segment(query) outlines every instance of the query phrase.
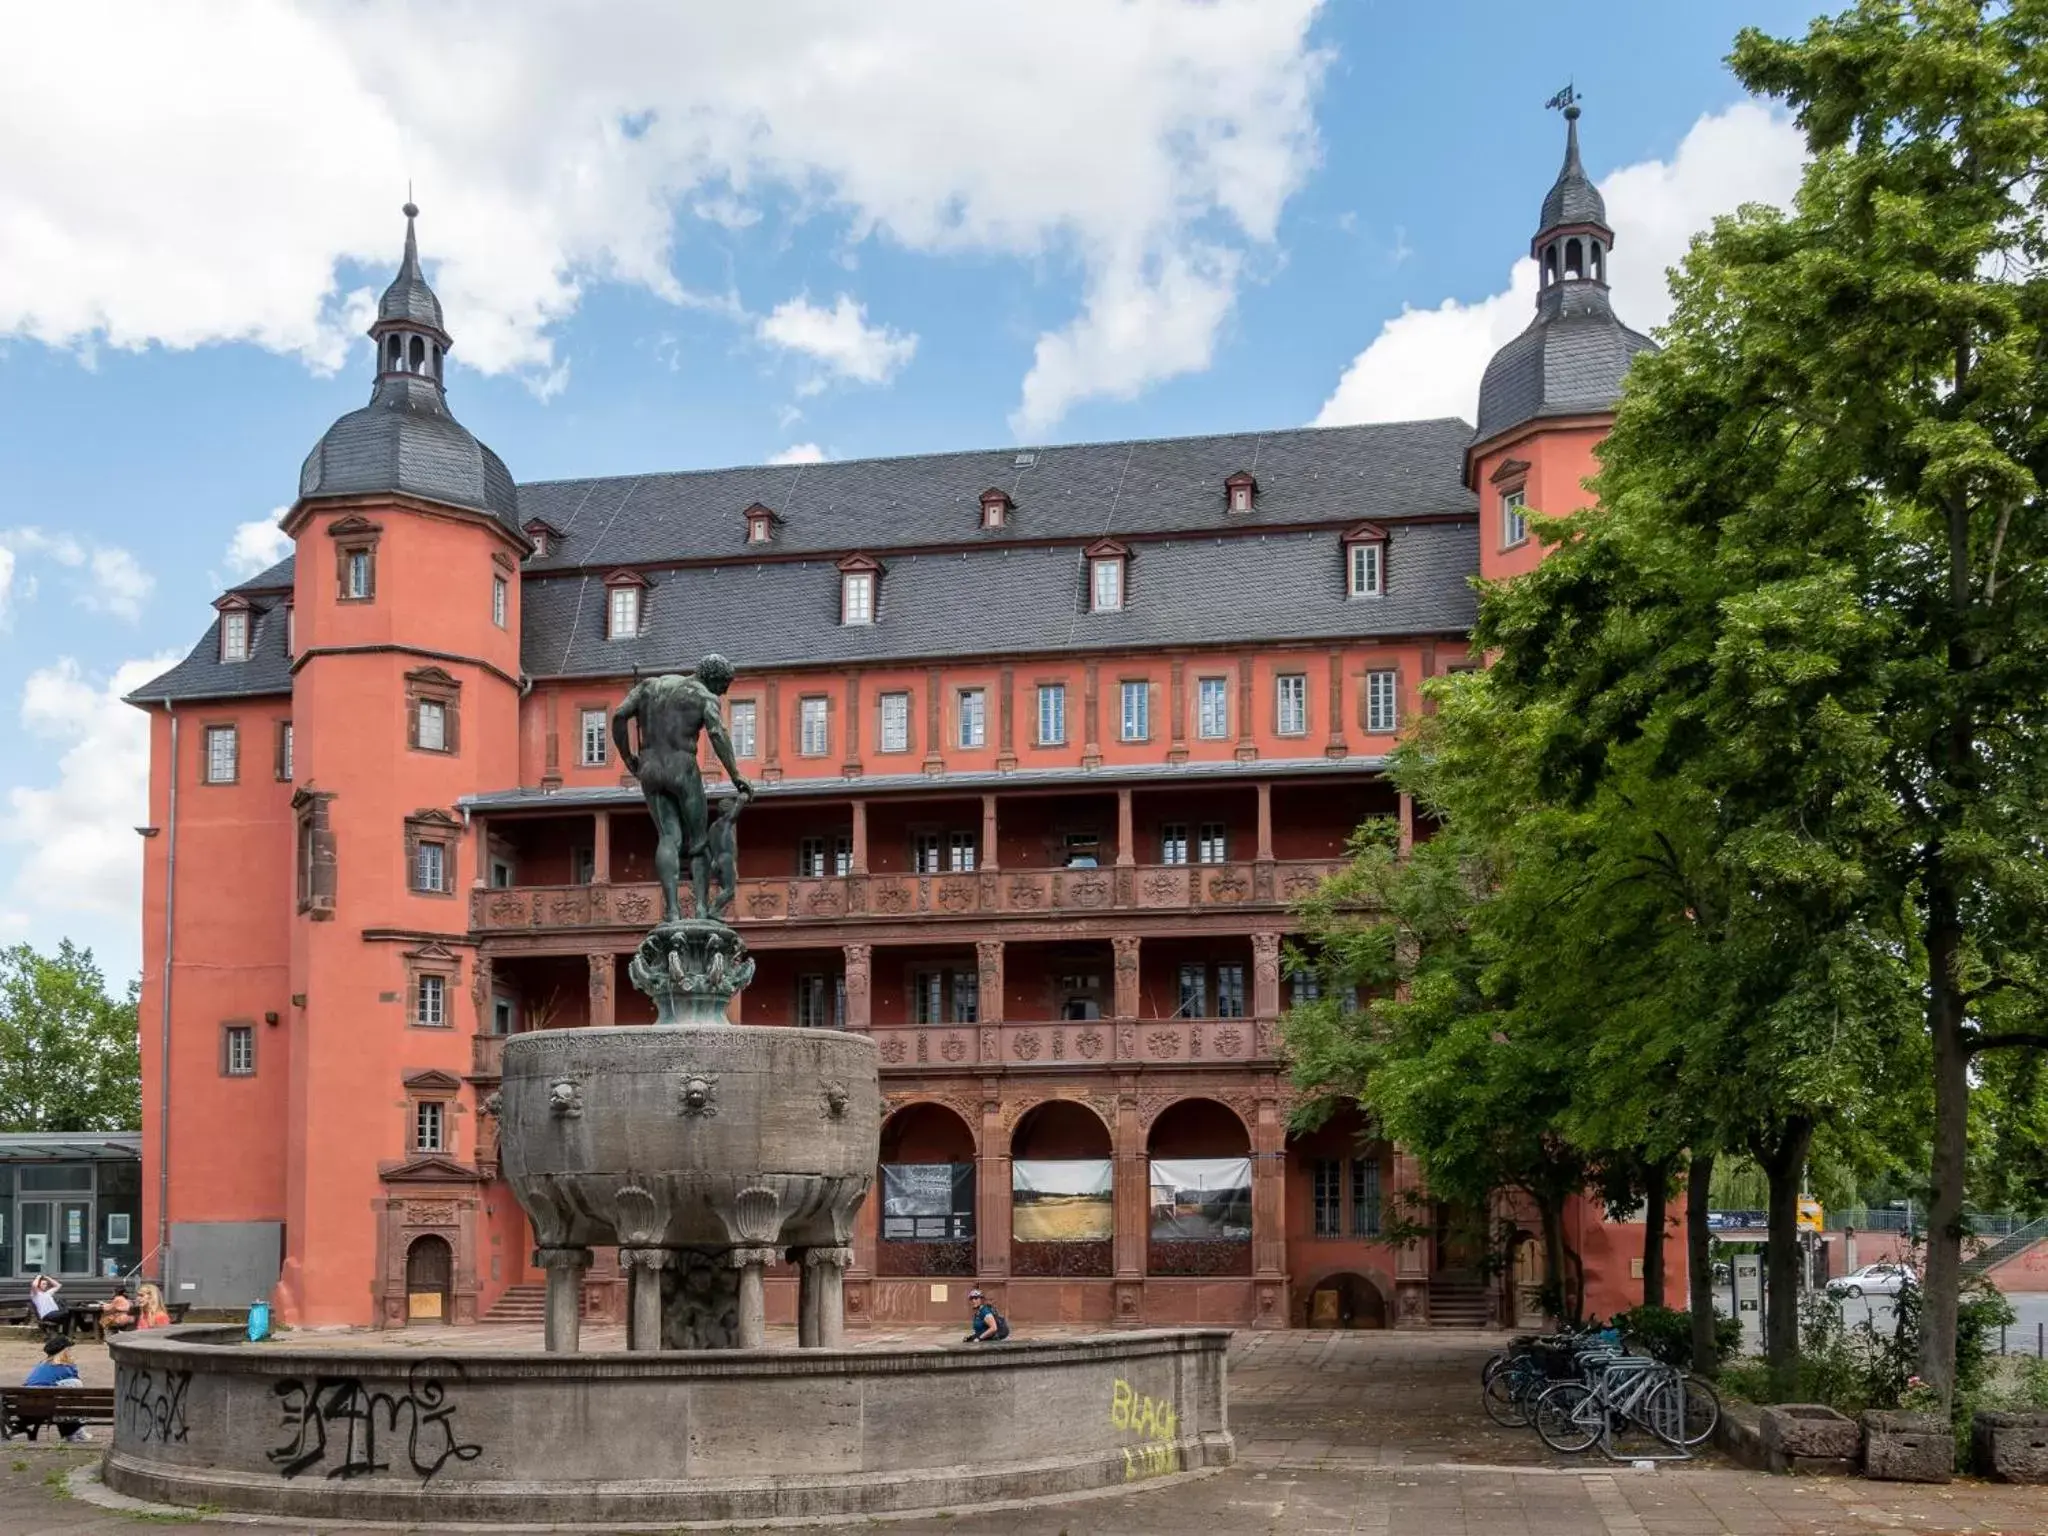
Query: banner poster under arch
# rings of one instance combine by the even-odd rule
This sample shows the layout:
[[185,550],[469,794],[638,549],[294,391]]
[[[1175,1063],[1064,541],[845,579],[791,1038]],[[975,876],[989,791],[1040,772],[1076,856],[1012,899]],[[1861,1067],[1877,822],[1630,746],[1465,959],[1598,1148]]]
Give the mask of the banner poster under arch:
[[882,1213],[881,1236],[884,1241],[969,1241],[975,1237],[975,1165],[971,1163],[882,1164]]
[[1038,1160],[1013,1160],[1012,1234],[1015,1241],[1027,1243],[1075,1243],[1108,1241],[1114,1238],[1113,1167],[1110,1159]]
[[1150,1237],[1159,1242],[1248,1243],[1252,1237],[1250,1157],[1214,1158],[1154,1158],[1150,1160]]

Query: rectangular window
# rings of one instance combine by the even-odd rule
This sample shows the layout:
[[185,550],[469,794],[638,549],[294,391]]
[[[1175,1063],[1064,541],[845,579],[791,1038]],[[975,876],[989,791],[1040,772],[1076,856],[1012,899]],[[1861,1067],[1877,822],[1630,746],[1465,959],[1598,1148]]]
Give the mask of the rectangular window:
[[413,890],[425,893],[444,893],[452,888],[448,879],[448,846],[442,842],[422,840],[415,845]]
[[414,1150],[420,1152],[443,1152],[448,1150],[446,1132],[446,1106],[442,1101],[417,1101],[414,1114]]
[[511,998],[498,997],[493,999],[493,1008],[491,1032],[497,1035],[508,1035],[514,1031],[516,1015],[515,1003]]
[[446,997],[446,978],[440,975],[428,974],[416,978],[414,1023],[417,1027],[438,1028],[447,1026]]
[[604,709],[582,710],[580,718],[581,762],[585,767],[602,766],[608,761],[609,749],[608,716]]
[[255,1074],[254,1053],[254,1027],[247,1025],[231,1025],[224,1028],[223,1049],[223,1072],[231,1076],[251,1076]]
[[220,653],[222,662],[245,662],[249,657],[250,615],[246,610],[223,612],[221,623]]
[[798,1027],[844,1029],[844,992],[843,977],[813,974],[798,976],[796,992],[796,1022]]
[[1306,676],[1301,674],[1285,674],[1276,678],[1276,730],[1283,735],[1301,735],[1307,732],[1306,695]]
[[1349,595],[1353,597],[1369,597],[1382,595],[1383,587],[1383,546],[1376,542],[1360,542],[1349,545]]
[[841,877],[849,875],[851,871],[851,853],[852,841],[850,835],[834,838],[832,869],[834,874]]
[[580,846],[571,848],[571,862],[572,884],[587,885],[595,883],[595,867],[594,846]]
[[1354,1159],[1351,1163],[1351,1229],[1354,1236],[1375,1237],[1381,1235],[1381,1212],[1380,1169],[1376,1160]]
[[985,691],[978,688],[960,690],[958,696],[958,741],[961,748],[978,748],[985,745]]
[[1321,998],[1320,976],[1312,969],[1299,969],[1289,973],[1291,992],[1291,1004],[1298,1005],[1313,1003]]
[[799,754],[805,756],[825,756],[829,750],[829,727],[828,702],[825,698],[803,698],[800,702]]
[[417,702],[417,744],[423,751],[446,751],[447,729],[447,717],[445,705],[437,701],[423,699]]
[[944,846],[941,836],[936,833],[918,833],[912,839],[913,871],[920,874],[937,874],[943,869]]
[[503,576],[493,576],[491,605],[492,621],[497,627],[506,628],[508,621],[508,602],[509,584]]
[[1038,741],[1040,745],[1060,745],[1066,741],[1066,691],[1063,684],[1045,684],[1038,687]]
[[1229,732],[1228,707],[1228,681],[1222,678],[1203,678],[1198,681],[1198,736],[1210,739],[1227,737]]
[[1188,862],[1189,848],[1188,829],[1186,824],[1170,823],[1161,825],[1161,863],[1169,865],[1183,865]]
[[235,726],[213,726],[206,729],[205,781],[214,784],[233,784],[238,779],[238,732]]
[[951,973],[952,1022],[970,1024],[978,1022],[978,974],[971,970]]
[[1091,561],[1091,607],[1094,612],[1119,611],[1123,606],[1123,561],[1118,558],[1100,558]]
[[1313,1165],[1312,1178],[1313,1200],[1313,1234],[1317,1237],[1337,1237],[1342,1235],[1341,1219],[1343,1202],[1342,1187],[1342,1164],[1335,1160],[1316,1160]]
[[373,596],[374,586],[373,553],[365,548],[344,552],[342,597],[351,600],[368,600]]
[[1203,864],[1220,864],[1226,862],[1228,856],[1226,824],[1221,823],[1202,823],[1199,828],[1197,851],[1197,861]]
[[1397,673],[1391,669],[1367,672],[1367,711],[1366,730],[1372,733],[1391,733],[1397,728]]
[[1121,739],[1126,742],[1141,742],[1149,739],[1149,711],[1150,683],[1145,681],[1128,681],[1121,684]]
[[1524,495],[1520,489],[1504,493],[1500,499],[1503,547],[1511,547],[1524,542],[1528,536],[1528,528]]
[[1187,1018],[1207,1017],[1206,966],[1197,963],[1180,965],[1178,973],[1178,997],[1177,1016]]
[[909,751],[910,694],[904,692],[892,692],[879,695],[879,751],[898,753]]
[[955,873],[973,872],[976,867],[976,834],[969,832],[955,832],[948,835],[948,868]]
[[491,887],[497,889],[510,888],[514,883],[514,867],[509,861],[494,858],[490,862],[489,870]]
[[288,658],[296,656],[295,629],[295,605],[287,603],[284,610],[285,622],[285,653]]
[[278,736],[277,770],[276,776],[280,781],[289,782],[293,779],[295,770],[293,725],[290,720],[280,722]]
[[1243,964],[1225,963],[1216,966],[1216,1016],[1223,1018],[1241,1018],[1246,1016],[1244,981],[1245,971]]
[[849,625],[871,625],[874,621],[874,575],[870,572],[854,572],[843,575],[842,600],[842,623]]
[[943,1022],[943,1013],[945,972],[919,972],[914,979],[914,1022],[920,1025],[929,1025]]
[[631,586],[619,586],[610,591],[608,603],[608,639],[637,638],[640,626],[640,590]]
[[799,876],[807,878],[822,878],[828,875],[845,876],[850,872],[851,854],[851,838],[842,836],[837,838],[813,837],[801,838],[799,845]]
[[754,700],[731,702],[727,707],[730,740],[737,758],[750,759],[757,755],[757,706]]

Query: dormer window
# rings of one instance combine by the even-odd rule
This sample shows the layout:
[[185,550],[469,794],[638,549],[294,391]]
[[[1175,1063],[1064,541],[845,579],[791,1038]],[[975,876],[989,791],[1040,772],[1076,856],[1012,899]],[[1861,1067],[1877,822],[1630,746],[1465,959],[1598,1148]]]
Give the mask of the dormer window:
[[1249,472],[1239,471],[1226,478],[1225,483],[1227,510],[1233,514],[1248,513],[1253,509],[1258,483]]
[[248,661],[250,653],[251,613],[246,607],[224,609],[221,615],[220,638],[220,660],[225,663],[236,663]]
[[746,542],[751,545],[767,544],[773,542],[776,529],[781,519],[773,510],[758,502],[747,508],[745,514]]
[[877,621],[879,577],[883,567],[871,557],[857,553],[844,558],[836,565],[840,575],[840,624],[845,625],[872,625]]
[[1001,489],[992,487],[982,493],[980,499],[981,517],[980,526],[984,529],[999,529],[1007,526],[1009,510],[1015,505],[1012,498]]
[[1377,598],[1385,592],[1387,533],[1380,526],[1368,523],[1359,525],[1346,534],[1344,540],[1347,596],[1351,598]]
[[607,637],[612,640],[637,638],[640,632],[641,610],[641,593],[639,587],[627,585],[612,588],[609,593],[607,615]]
[[1098,613],[1122,611],[1126,605],[1128,548],[1113,540],[1101,540],[1087,548],[1085,554],[1087,562],[1089,611]]
[[522,530],[533,544],[533,557],[547,557],[563,539],[562,532],[543,520],[536,518],[524,523]]

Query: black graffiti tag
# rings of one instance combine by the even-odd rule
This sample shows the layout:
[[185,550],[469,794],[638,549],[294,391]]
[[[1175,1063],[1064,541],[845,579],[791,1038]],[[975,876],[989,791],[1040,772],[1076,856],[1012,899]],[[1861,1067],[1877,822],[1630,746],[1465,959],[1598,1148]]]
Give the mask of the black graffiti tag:
[[396,1443],[403,1434],[405,1460],[424,1484],[452,1461],[472,1461],[482,1454],[482,1446],[462,1442],[453,1423],[456,1408],[441,1377],[444,1372],[460,1380],[460,1367],[450,1362],[424,1361],[410,1370],[405,1390],[396,1393],[369,1389],[357,1378],[323,1377],[310,1381],[289,1378],[272,1387],[281,1411],[282,1442],[268,1452],[268,1459],[287,1480],[321,1467],[328,1478],[353,1478],[389,1470]]
[[122,1400],[123,1427],[139,1442],[182,1443],[188,1438],[185,1401],[191,1378],[189,1370],[166,1371],[160,1376],[146,1369],[131,1369],[125,1373],[127,1381]]

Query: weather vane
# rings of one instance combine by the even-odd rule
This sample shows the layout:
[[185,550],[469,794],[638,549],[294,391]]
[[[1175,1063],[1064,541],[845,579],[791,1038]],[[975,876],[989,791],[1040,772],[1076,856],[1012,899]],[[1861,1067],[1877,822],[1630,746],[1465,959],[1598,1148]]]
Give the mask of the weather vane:
[[1564,88],[1552,96],[1545,104],[1546,109],[1571,109],[1581,97],[1571,82]]

